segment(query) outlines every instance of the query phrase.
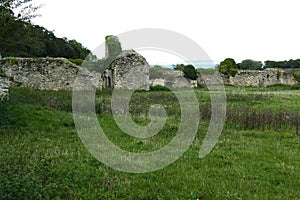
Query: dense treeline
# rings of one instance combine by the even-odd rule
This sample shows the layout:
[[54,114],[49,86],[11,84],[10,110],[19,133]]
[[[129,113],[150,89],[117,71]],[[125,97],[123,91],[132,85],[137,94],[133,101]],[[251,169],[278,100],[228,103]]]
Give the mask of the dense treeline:
[[265,66],[263,67],[268,68],[300,68],[300,59],[292,60],[292,59],[288,61],[265,61]]
[[248,70],[262,70],[268,68],[300,68],[300,59],[285,61],[265,61],[264,64],[260,61],[255,61],[250,59],[244,60],[240,63],[235,63],[234,59],[230,58],[226,58],[225,60],[220,63],[217,67],[220,72],[226,75],[234,76],[237,72],[237,69]]
[[48,31],[48,30],[42,27],[37,25],[33,25],[28,18],[21,17],[20,15],[16,16],[12,10],[12,6],[8,3],[14,1],[0,0],[0,52],[3,57],[7,57],[11,56],[18,57],[62,57],[74,59],[84,59],[91,52],[75,40],[69,40],[66,38],[57,38],[52,31]]
[[[300,59],[285,61],[265,61],[264,64],[260,61],[255,61],[250,59],[244,60],[240,63],[236,63],[233,58],[226,58],[224,61],[220,62],[220,64],[216,66],[218,69],[220,73],[230,76],[235,76],[235,75],[238,71],[237,72],[238,69],[245,70],[263,70],[267,68],[295,68],[300,68]],[[299,72],[293,72],[294,77],[297,81],[300,80],[300,77]]]
[[248,59],[247,60],[243,60],[242,62],[237,64],[237,68],[239,69],[250,70],[261,70],[267,68],[300,68],[300,59],[293,60],[291,59],[288,61],[265,61],[264,64],[260,61],[256,61]]

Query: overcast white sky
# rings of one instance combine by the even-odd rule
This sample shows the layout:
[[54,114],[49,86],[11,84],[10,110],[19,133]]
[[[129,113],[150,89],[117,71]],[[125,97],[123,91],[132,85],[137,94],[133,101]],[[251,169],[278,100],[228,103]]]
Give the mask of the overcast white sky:
[[[300,58],[300,28],[299,24],[300,16],[300,1],[294,0],[275,0],[271,1],[265,0],[172,0],[153,0],[149,1],[137,0],[87,0],[83,1],[71,0],[32,0],[37,4],[44,4],[44,7],[38,11],[42,16],[33,20],[33,22],[55,32],[56,36],[71,39],[75,39],[91,50],[93,50],[103,42],[106,35],[117,35],[121,33],[141,28],[160,28],[172,30],[183,34],[198,43],[209,55],[212,60],[221,61],[228,57],[232,57],[238,62],[245,59],[264,60],[284,60]],[[169,56],[158,53],[157,56],[151,53],[147,54],[146,58],[151,64],[162,63],[178,62],[174,56]]]

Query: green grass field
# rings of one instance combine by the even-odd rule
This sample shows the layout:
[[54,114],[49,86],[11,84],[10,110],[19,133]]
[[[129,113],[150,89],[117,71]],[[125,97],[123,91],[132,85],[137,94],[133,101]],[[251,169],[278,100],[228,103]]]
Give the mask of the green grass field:
[[[199,150],[209,124],[208,118],[204,118],[200,124],[197,136],[190,147],[181,158],[167,167],[154,172],[141,174],[134,174],[117,171],[101,163],[92,156],[82,143],[75,128],[71,111],[71,92],[63,91],[54,92],[38,91],[21,88],[12,88],[10,94],[9,124],[1,127],[0,134],[0,199],[168,199],[300,199],[300,136],[296,135],[296,124],[288,121],[299,119],[300,107],[300,90],[279,86],[271,88],[240,88],[226,87],[228,107],[232,114],[225,126],[219,141],[211,153],[203,159],[199,159]],[[110,99],[110,91],[97,92],[96,109],[99,122],[110,140],[123,149],[136,152],[151,151],[163,147],[173,138],[178,128],[178,103],[171,92],[136,92],[131,101],[131,111],[136,122],[142,124],[148,124],[146,113],[150,104],[159,103],[166,105],[170,117],[161,132],[153,138],[137,139],[125,134],[117,127],[109,109]],[[209,92],[204,89],[198,89],[196,93],[200,107],[207,108],[210,102]],[[263,114],[252,117],[244,113],[250,111]],[[257,122],[267,119],[271,119],[269,124],[265,126]],[[286,121],[280,123],[282,114]],[[233,109],[240,109],[239,116]],[[266,118],[256,118],[261,115]]]

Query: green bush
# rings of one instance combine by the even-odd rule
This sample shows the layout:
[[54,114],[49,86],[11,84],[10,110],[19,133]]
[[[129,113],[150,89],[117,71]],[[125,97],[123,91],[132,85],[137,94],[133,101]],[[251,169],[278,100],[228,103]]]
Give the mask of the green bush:
[[183,72],[185,77],[192,80],[196,80],[198,77],[197,72],[194,66],[192,65],[188,65],[184,66]]
[[298,71],[294,71],[292,74],[296,81],[300,82],[300,72]]
[[164,86],[160,85],[155,85],[157,86],[150,86],[150,90],[153,91],[170,91],[170,89]]
[[185,77],[191,80],[196,80],[198,78],[198,74],[194,66],[193,65],[189,65],[177,64],[175,68],[174,69],[174,70],[178,70],[183,72]]
[[300,90],[300,82],[299,84],[290,86],[290,89],[293,90]]

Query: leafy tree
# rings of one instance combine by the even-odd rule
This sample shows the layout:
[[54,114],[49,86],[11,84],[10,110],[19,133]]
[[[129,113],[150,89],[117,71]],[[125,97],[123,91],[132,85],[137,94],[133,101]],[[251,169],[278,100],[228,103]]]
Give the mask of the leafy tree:
[[49,31],[44,28],[16,18],[10,10],[0,6],[1,14],[4,12],[7,13],[0,18],[0,46],[1,54],[5,57],[11,56],[20,57],[61,57],[77,59],[85,59],[86,56],[90,54],[90,51],[75,40],[68,40],[65,38],[56,38],[53,32]]
[[233,61],[235,60],[231,58],[227,58],[223,61],[222,61],[218,67],[219,72],[226,75],[231,76],[235,76],[235,75],[237,72],[237,65],[235,61]]
[[276,62],[275,61],[271,61],[267,60],[269,61],[265,61],[265,68],[276,68]]
[[262,68],[262,62],[260,61],[256,61],[249,59],[245,60],[244,59],[241,63],[237,64],[238,69],[249,70],[261,70]]
[[90,55],[90,51],[87,48],[83,47],[81,43],[79,43],[75,40],[70,40],[66,42],[68,43],[68,45],[72,48],[73,48],[75,54],[75,58],[73,59],[77,58],[81,58],[84,59],[89,53]]
[[[5,57],[11,56],[18,57],[44,57],[48,56],[53,57],[62,57],[76,59],[85,59],[86,56],[90,54],[90,51],[75,40],[68,40],[65,38],[59,38],[55,37],[54,33],[40,26],[31,24],[29,20],[38,15],[34,14],[38,8],[32,4],[32,0],[0,0],[0,53]],[[16,16],[13,11],[16,7],[22,11]]]
[[184,67],[183,72],[185,77],[190,79],[192,80],[196,80],[198,77],[197,72],[194,66],[192,65],[187,65],[185,66]]
[[287,60],[287,66],[285,67],[290,68],[300,68],[300,59],[292,60],[291,58],[288,62]]
[[177,64],[175,68],[174,69],[174,70],[178,70],[183,72],[185,77],[192,80],[196,80],[198,77],[197,71],[196,70],[194,66],[192,65]]

